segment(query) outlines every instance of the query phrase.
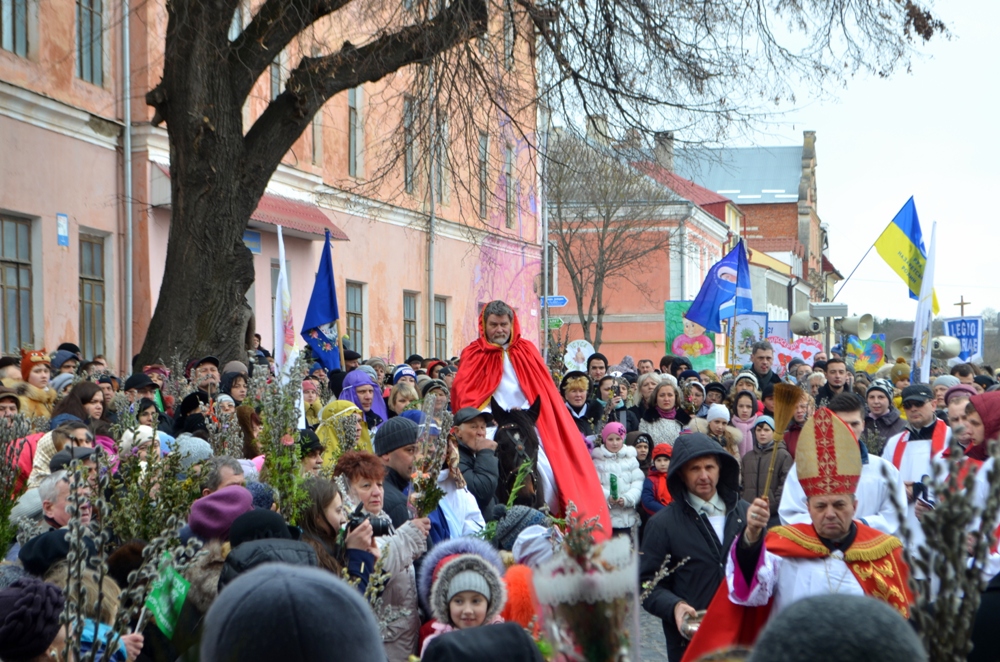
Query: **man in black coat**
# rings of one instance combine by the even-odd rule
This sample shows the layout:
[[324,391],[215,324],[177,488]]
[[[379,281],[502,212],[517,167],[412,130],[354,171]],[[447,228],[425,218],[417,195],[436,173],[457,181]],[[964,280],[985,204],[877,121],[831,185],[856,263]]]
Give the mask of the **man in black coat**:
[[495,495],[499,481],[499,464],[495,453],[497,442],[486,437],[486,428],[493,424],[492,414],[470,407],[459,409],[455,416],[454,423],[458,440],[459,466],[468,489],[475,498],[485,519],[491,518],[496,499]]
[[405,492],[410,482],[410,477],[413,472],[419,428],[415,422],[400,415],[388,420],[379,427],[373,442],[375,454],[381,458],[386,468],[384,483],[383,510],[390,518],[394,527],[398,528],[410,519]]
[[774,361],[774,353],[773,346],[766,340],[762,340],[753,344],[751,357],[752,365],[752,370],[758,381],[758,387],[761,392],[770,384],[776,384],[781,382],[781,378],[771,369]]
[[645,609],[662,620],[670,662],[680,662],[688,642],[680,633],[680,625],[684,616],[707,608],[724,578],[727,555],[734,540],[744,526],[749,504],[739,498],[740,463],[705,434],[681,435],[673,446],[672,460],[667,476],[667,486],[673,500],[647,522],[642,543],[640,582],[652,581],[669,553],[672,567],[687,557],[687,562],[656,585],[642,605]]

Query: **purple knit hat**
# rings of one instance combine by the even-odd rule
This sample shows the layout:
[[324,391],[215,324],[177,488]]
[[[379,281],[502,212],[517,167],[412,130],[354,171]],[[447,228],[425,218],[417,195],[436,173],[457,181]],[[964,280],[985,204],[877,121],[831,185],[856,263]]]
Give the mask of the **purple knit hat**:
[[601,433],[602,441],[606,443],[607,437],[611,434],[616,434],[624,440],[626,433],[625,427],[620,422],[609,422],[604,427]]
[[195,535],[203,541],[218,540],[227,540],[233,521],[241,515],[253,509],[253,497],[249,490],[240,485],[231,485],[196,500],[192,505],[188,523]]
[[947,405],[952,397],[959,394],[970,397],[977,395],[978,393],[972,385],[964,384],[959,384],[949,388],[946,392],[944,398],[945,404]]
[[373,387],[375,396],[372,403],[371,409],[376,414],[384,421],[388,420],[388,416],[385,401],[381,396],[381,390],[366,372],[359,370],[353,370],[344,377],[341,394],[339,398],[341,400],[349,401],[361,408],[361,404],[356,392],[356,388],[363,385],[369,385]]

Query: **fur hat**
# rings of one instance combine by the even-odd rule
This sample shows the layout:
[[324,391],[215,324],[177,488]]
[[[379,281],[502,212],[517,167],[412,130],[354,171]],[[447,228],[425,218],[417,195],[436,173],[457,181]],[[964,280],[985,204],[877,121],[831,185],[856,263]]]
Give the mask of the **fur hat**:
[[912,370],[909,364],[907,364],[904,358],[899,357],[891,369],[890,374],[890,378],[893,384],[899,381],[910,378]]
[[44,349],[38,350],[25,350],[21,349],[21,357],[20,366],[23,380],[27,382],[33,367],[40,364],[49,365],[51,370],[51,363]]
[[[422,606],[426,612],[433,613],[434,607],[432,600],[436,583],[440,578],[442,571],[449,561],[462,557],[476,557],[483,565],[492,567],[498,583],[503,583],[498,579],[505,572],[505,566],[498,552],[487,542],[478,538],[463,537],[450,539],[436,545],[423,556],[417,583],[418,595]],[[496,597],[502,594],[494,585],[489,588],[495,598],[491,600],[491,610],[497,604]],[[442,596],[444,619],[437,619],[444,623],[448,622],[447,598]],[[465,564],[461,568],[456,567],[448,575],[449,580],[461,570],[470,569],[471,565]],[[499,613],[503,606],[501,601],[493,614]],[[447,587],[441,590],[447,591]]]
[[432,583],[428,600],[432,616],[440,623],[451,624],[449,604],[452,597],[461,591],[468,590],[478,592],[487,598],[488,606],[484,622],[488,623],[502,611],[507,599],[506,588],[500,572],[487,560],[475,553],[446,556],[434,569]]

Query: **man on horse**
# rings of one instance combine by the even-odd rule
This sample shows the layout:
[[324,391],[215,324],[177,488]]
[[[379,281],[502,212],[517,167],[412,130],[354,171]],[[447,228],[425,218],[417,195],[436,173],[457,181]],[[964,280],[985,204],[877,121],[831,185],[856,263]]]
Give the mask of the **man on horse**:
[[599,516],[605,537],[611,534],[611,525],[608,510],[597,474],[586,448],[568,411],[562,404],[562,400],[536,346],[522,336],[516,314],[505,302],[497,300],[485,305],[479,320],[480,336],[463,350],[452,390],[452,409],[456,412],[467,406],[489,411],[492,400],[506,410],[527,409],[537,399],[541,406],[536,424],[541,444],[538,459],[542,485],[548,505],[557,514],[564,513],[567,505],[572,501],[581,517]]

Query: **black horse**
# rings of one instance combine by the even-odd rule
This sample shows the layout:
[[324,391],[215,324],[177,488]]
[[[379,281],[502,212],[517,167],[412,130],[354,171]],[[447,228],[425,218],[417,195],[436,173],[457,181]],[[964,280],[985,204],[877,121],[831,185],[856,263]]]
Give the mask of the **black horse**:
[[495,400],[491,399],[491,409],[497,425],[495,440],[497,444],[496,454],[499,466],[499,480],[495,495],[498,503],[506,504],[514,485],[519,467],[527,460],[532,461],[532,469],[514,500],[514,504],[539,508],[546,503],[538,467],[538,459],[540,444],[535,426],[540,412],[540,399],[536,398],[530,409],[506,411]]

